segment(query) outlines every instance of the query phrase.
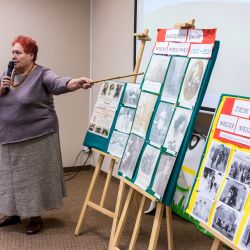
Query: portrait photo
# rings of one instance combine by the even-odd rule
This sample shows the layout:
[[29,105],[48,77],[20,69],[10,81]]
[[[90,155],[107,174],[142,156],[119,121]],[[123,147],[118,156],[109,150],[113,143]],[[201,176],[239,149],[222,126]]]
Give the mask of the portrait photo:
[[136,135],[132,134],[130,134],[127,145],[126,146],[123,157],[122,158],[121,163],[119,168],[119,172],[120,172],[125,176],[130,177],[128,178],[132,179],[134,171],[144,143],[144,139]]
[[192,111],[190,110],[185,109],[181,108],[176,108],[172,119],[170,124],[166,138],[164,144],[164,146],[170,154],[171,153],[177,155],[178,152],[182,143],[182,141],[185,135],[192,113]]
[[154,170],[160,153],[160,150],[148,144],[147,144],[140,160],[137,176],[135,182],[135,184],[142,188],[142,189],[146,189],[149,185],[151,181]]
[[202,177],[200,183],[198,190],[201,194],[210,198],[211,200],[215,200],[216,196],[217,193],[223,177],[221,173],[210,168],[206,167],[205,167],[203,171]]
[[107,151],[112,155],[117,157],[122,158],[127,142],[128,138],[128,135],[126,134],[115,131],[113,131],[109,144],[108,149]]
[[237,229],[240,217],[238,212],[229,207],[224,204],[220,202],[218,202],[213,219],[212,226],[212,227],[223,235],[227,238],[232,241],[234,239],[235,233]]
[[208,154],[206,155],[206,159],[205,166],[209,167],[221,172],[222,173],[224,173],[226,168],[231,148],[228,147],[221,143],[215,142],[217,141],[212,141]]
[[135,108],[137,107],[138,102],[140,95],[141,90],[140,89],[140,85],[138,84],[131,83],[127,83],[123,99],[122,104],[125,106]]
[[199,194],[198,194],[192,213],[195,218],[199,218],[197,219],[206,222],[208,221],[208,219],[213,203],[213,201],[208,198],[203,196]]
[[173,167],[176,159],[174,156],[169,155],[165,153],[162,153],[160,157],[160,160],[158,165],[157,168],[155,176],[151,190],[157,195],[157,198],[161,198],[164,196],[165,190],[167,186]]
[[240,182],[249,186],[250,186],[250,154],[247,153],[242,151],[236,150],[235,150],[233,155],[233,159],[232,159],[229,171],[229,177],[234,179]]
[[250,249],[250,219],[249,219],[250,217],[249,217],[247,222],[245,226],[244,227],[242,235],[241,234],[240,244],[239,244],[241,248],[242,249],[247,250],[245,249]]
[[152,114],[154,110],[155,105],[157,98],[157,96],[146,92],[141,92],[135,116],[132,128],[132,132],[136,134],[145,138],[149,124]]
[[176,103],[180,89],[184,76],[187,65],[188,64],[189,58],[185,57],[181,57],[173,56],[171,59],[168,70],[167,75],[165,80],[161,98],[162,100],[172,102],[172,103]]
[[168,129],[174,110],[174,105],[170,103],[160,102],[160,103],[157,109],[152,125],[149,138],[152,143],[159,145],[163,145]]
[[220,201],[221,201],[234,209],[235,209],[238,211],[242,211],[243,206],[244,206],[247,195],[247,191],[246,186],[229,178],[227,178],[226,181],[226,183],[221,194],[220,199],[219,197]]
[[118,117],[116,122],[115,129],[121,132],[128,133],[130,132],[132,125],[135,113],[135,109],[123,107],[121,107]]
[[180,95],[178,101],[180,106],[188,107],[191,108],[195,105],[196,101],[199,91],[203,77],[207,64],[208,61],[205,59],[194,59],[192,58],[189,63],[185,76],[181,89]]

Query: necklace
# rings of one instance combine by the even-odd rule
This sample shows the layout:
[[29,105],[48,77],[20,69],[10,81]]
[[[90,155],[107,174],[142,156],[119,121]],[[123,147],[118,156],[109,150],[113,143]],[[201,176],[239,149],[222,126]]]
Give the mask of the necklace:
[[11,78],[13,83],[10,85],[14,88],[15,88],[21,85],[26,79],[31,72],[35,69],[36,65],[34,64],[26,73],[22,75],[20,73],[20,77],[21,75],[22,77],[21,81],[20,81],[17,83],[14,82],[14,80],[16,76],[16,71],[14,70],[12,75]]

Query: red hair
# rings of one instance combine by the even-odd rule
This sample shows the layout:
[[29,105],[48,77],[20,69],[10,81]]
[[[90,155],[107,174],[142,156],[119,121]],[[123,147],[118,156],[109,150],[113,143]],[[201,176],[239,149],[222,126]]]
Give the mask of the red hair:
[[17,43],[19,43],[23,48],[25,53],[30,53],[34,54],[33,62],[35,62],[37,58],[38,48],[36,41],[35,41],[31,38],[27,36],[19,35],[12,41],[12,46],[13,46]]

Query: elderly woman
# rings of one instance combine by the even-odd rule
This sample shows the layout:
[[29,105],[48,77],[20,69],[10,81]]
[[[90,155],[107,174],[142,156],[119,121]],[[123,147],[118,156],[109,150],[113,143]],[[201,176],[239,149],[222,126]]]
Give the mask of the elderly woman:
[[57,95],[80,89],[86,89],[90,88],[92,84],[90,79],[84,77],[76,79],[72,79],[68,77],[60,77],[47,68],[39,65],[35,63],[37,57],[38,47],[35,41],[29,37],[25,36],[18,36],[12,43],[12,59],[14,63],[14,69],[10,77],[3,75],[0,79],[1,83],[0,88],[0,199],[0,212],[3,216],[0,220],[0,227],[7,226],[13,224],[19,223],[22,217],[26,217],[30,218],[26,233],[29,235],[37,233],[41,230],[43,223],[40,215],[47,210],[61,207],[66,193],[65,190],[58,132],[58,121],[53,102],[53,95]]

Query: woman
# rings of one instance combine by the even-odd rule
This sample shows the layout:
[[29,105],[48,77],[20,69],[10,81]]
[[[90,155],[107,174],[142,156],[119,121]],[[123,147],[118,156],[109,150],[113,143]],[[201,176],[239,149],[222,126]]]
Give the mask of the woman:
[[64,181],[58,134],[58,122],[56,113],[54,109],[53,95],[57,95],[62,94],[82,88],[87,89],[91,87],[91,80],[84,77],[76,79],[72,79],[67,77],[60,77],[48,69],[35,63],[37,57],[38,47],[35,41],[29,37],[25,36],[17,36],[12,43],[12,59],[14,63],[14,69],[11,77],[6,76],[0,77],[0,162],[0,213],[5,215],[0,220],[0,227],[6,226],[20,222],[20,217],[28,217],[30,218],[26,234],[31,235],[39,232],[43,225],[41,217],[42,213],[49,209],[58,208],[62,206],[62,198],[66,196]]

